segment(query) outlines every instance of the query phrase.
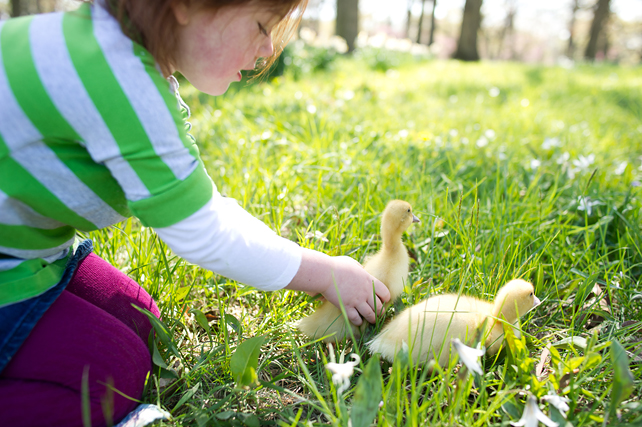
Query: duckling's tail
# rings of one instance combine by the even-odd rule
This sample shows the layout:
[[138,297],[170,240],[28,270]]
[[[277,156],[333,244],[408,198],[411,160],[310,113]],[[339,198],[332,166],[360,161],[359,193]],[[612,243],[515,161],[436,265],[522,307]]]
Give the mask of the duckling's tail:
[[325,343],[342,341],[353,336],[357,340],[360,336],[360,329],[350,324],[352,331],[352,336],[347,329],[346,323],[339,308],[326,301],[312,314],[300,320],[296,326],[302,333],[311,338],[319,338],[324,337]]
[[389,324],[373,339],[366,344],[371,353],[380,353],[382,357],[391,362],[393,362],[395,356],[404,346],[407,350],[407,343],[397,334],[395,334]]

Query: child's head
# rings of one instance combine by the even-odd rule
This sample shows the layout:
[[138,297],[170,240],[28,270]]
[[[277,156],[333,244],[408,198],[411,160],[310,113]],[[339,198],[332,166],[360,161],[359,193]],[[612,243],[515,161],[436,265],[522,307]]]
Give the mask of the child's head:
[[298,24],[309,0],[107,0],[113,15],[119,19],[126,34],[141,44],[154,56],[165,76],[179,70],[195,87],[204,92],[215,95],[224,93],[230,83],[238,79],[240,69],[253,69],[257,58],[264,58],[264,66],[268,67],[276,60]]

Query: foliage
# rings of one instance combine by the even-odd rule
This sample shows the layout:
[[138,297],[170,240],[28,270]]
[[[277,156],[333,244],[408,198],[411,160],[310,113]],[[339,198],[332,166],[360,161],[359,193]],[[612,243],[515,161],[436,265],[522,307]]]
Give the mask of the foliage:
[[[405,240],[412,259],[410,280],[403,296],[387,315],[435,293],[458,292],[490,299],[504,282],[518,276],[533,282],[542,304],[522,319],[520,338],[508,332],[504,350],[496,357],[483,360],[484,376],[461,375],[455,358],[447,368],[419,363],[403,352],[392,365],[368,354],[364,344],[382,325],[372,326],[361,342],[341,344],[335,351],[297,335],[293,323],[312,310],[315,303],[308,295],[289,291],[259,292],[204,271],[175,257],[152,231],[131,220],[109,230],[90,234],[100,255],[142,284],[159,303],[169,342],[159,333],[156,352],[176,381],[159,371],[150,378],[145,401],[158,402],[173,413],[172,426],[347,424],[347,414],[368,413],[373,407],[362,387],[380,380],[382,403],[371,423],[378,425],[506,425],[519,419],[530,395],[536,397],[543,412],[555,420],[575,426],[610,424],[635,425],[642,422],[640,351],[642,323],[642,250],[640,180],[642,85],[639,69],[587,66],[572,69],[539,67],[506,63],[410,62],[383,73],[371,69],[364,59],[335,58],[331,71],[313,74],[290,71],[268,83],[251,85],[217,98],[201,96],[185,84],[180,90],[193,111],[192,126],[206,167],[222,193],[231,196],[282,235],[329,254],[348,254],[360,261],[379,247],[379,214],[391,198],[407,199],[423,222],[412,227]],[[238,388],[231,359],[251,337],[265,337],[253,368],[258,387]],[[362,361],[349,389],[339,396],[325,367],[331,353],[338,360],[341,354],[358,353]],[[552,395],[569,398],[567,420],[542,398]]]

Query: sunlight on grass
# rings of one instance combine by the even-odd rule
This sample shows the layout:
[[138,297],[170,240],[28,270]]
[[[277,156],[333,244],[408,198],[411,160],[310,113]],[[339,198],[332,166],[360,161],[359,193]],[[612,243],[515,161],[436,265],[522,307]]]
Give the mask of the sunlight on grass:
[[[436,293],[459,292],[491,300],[499,287],[514,277],[531,281],[543,303],[522,319],[523,337],[507,336],[504,350],[495,358],[482,360],[483,375],[462,376],[456,357],[449,366],[430,370],[403,354],[392,365],[381,361],[381,401],[372,425],[506,425],[519,420],[531,395],[542,411],[559,424],[578,426],[642,422],[640,395],[642,320],[640,201],[642,134],[642,77],[639,69],[581,65],[573,70],[505,63],[467,63],[411,60],[382,72],[368,68],[366,59],[338,59],[329,71],[295,79],[287,74],[271,82],[233,89],[220,98],[206,97],[184,83],[181,94],[192,109],[193,131],[207,169],[219,189],[287,238],[333,255],[348,254],[360,261],[379,247],[379,215],[390,199],[407,199],[423,222],[404,237],[412,259],[410,281],[403,296],[387,315]],[[359,383],[377,378],[364,345],[382,326],[372,326],[358,343],[339,344],[331,358],[323,344],[307,342],[292,325],[316,305],[310,296],[289,291],[264,293],[239,285],[178,259],[151,231],[131,220],[107,231],[92,233],[97,253],[141,283],[157,300],[172,343],[156,342],[158,367],[149,382],[146,401],[157,402],[174,415],[171,426],[347,424],[350,411],[369,414],[373,407]],[[255,336],[265,336],[250,382],[236,383],[229,360],[241,343]],[[348,390],[338,393],[324,364],[342,353],[361,356]],[[557,395],[568,399],[567,421],[551,402]],[[620,343],[624,352],[611,353]]]

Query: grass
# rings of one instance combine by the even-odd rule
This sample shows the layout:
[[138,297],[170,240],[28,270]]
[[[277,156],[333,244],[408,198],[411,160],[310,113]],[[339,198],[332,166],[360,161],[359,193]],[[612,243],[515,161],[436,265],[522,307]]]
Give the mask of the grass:
[[[372,66],[365,55],[358,59],[335,59],[325,71],[304,76],[287,74],[269,83],[231,89],[226,96],[214,98],[199,94],[186,84],[180,89],[193,112],[191,124],[207,169],[221,192],[238,200],[243,207],[289,239],[333,255],[347,254],[361,261],[379,246],[379,214],[390,199],[409,200],[422,221],[404,237],[412,258],[410,280],[396,310],[437,293],[458,292],[490,299],[508,279],[519,277],[532,281],[543,304],[522,319],[523,338],[507,337],[507,348],[498,358],[483,360],[484,376],[471,376],[454,361],[431,376],[423,365],[401,357],[392,365],[368,354],[363,343],[382,326],[373,326],[364,340],[332,349],[298,335],[293,323],[313,310],[315,302],[305,294],[288,291],[265,293],[229,281],[178,259],[153,233],[133,220],[92,235],[97,253],[136,279],[158,301],[168,333],[157,337],[155,363],[164,367],[149,379],[145,401],[159,403],[174,415],[168,426],[349,424],[356,425],[504,425],[519,420],[529,393],[539,398],[552,391],[569,399],[568,423],[574,426],[610,424],[637,425],[642,421],[641,387],[642,337],[642,235],[641,231],[642,81],[640,69],[582,65],[569,69],[506,63],[470,64],[410,59],[388,67]],[[324,364],[353,352],[362,356],[348,390],[339,395]],[[540,400],[540,406],[546,414],[560,421],[555,410]],[[246,379],[236,376],[240,360]],[[256,387],[238,386],[256,380]]]

